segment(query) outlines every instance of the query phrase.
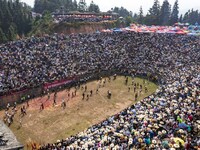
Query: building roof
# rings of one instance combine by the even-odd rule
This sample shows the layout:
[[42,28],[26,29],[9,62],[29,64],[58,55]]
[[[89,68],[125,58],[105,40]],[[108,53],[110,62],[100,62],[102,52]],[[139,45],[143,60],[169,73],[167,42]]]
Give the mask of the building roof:
[[3,146],[0,145],[0,150],[21,150],[23,149],[23,145],[17,141],[16,137],[15,136],[11,130],[3,123],[4,122],[0,120],[0,140],[7,141],[5,145]]
[[114,15],[115,16],[119,14],[115,13],[103,12],[98,13],[92,12],[85,12],[73,11],[69,11],[71,12],[64,13],[58,12],[60,13],[51,13],[54,15]]

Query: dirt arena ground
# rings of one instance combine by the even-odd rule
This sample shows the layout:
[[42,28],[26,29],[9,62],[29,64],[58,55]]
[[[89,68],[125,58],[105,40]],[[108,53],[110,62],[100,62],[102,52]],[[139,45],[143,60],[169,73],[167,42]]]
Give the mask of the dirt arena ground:
[[[56,102],[57,104],[53,107],[53,101],[54,93],[51,93],[49,100],[47,95],[42,97],[31,100],[27,109],[27,113],[24,117],[20,117],[20,109],[23,105],[27,106],[27,103],[17,106],[18,111],[14,118],[14,122],[10,127],[16,136],[19,141],[23,143],[26,147],[27,143],[29,143],[33,141],[41,144],[51,142],[55,142],[59,139],[64,139],[70,135],[74,135],[83,130],[94,124],[98,123],[106,118],[119,112],[136,102],[134,98],[135,96],[132,83],[132,80],[129,76],[128,85],[125,85],[125,77],[119,76],[114,81],[112,76],[110,83],[106,77],[106,81],[104,88],[101,84],[97,95],[96,90],[100,83],[100,81],[94,81],[87,83],[87,88],[86,95],[87,95],[91,89],[93,93],[87,101],[85,96],[85,100],[82,100],[82,95],[84,91],[81,89],[77,90],[76,96],[72,98],[71,96],[75,89],[73,88],[69,90],[65,89],[57,94]],[[157,88],[157,85],[151,82],[145,81],[145,83],[149,91],[145,93],[144,88],[144,80],[139,78],[135,78],[134,82],[143,85],[143,92],[139,95],[138,100],[140,100],[153,93],[154,93]],[[107,92],[109,89],[112,93],[111,99],[107,99]],[[66,107],[64,110],[61,105],[63,99],[66,103]],[[0,111],[0,118],[2,119],[5,111]],[[41,103],[45,104],[44,105],[44,110],[40,110]],[[130,91],[127,90],[130,85]],[[70,97],[67,96],[70,92]],[[138,88],[136,92],[140,91]]]

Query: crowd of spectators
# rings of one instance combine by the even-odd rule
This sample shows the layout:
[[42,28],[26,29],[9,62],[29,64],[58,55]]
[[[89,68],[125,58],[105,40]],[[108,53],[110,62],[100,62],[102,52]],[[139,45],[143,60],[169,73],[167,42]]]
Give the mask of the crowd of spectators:
[[0,92],[4,93],[10,90],[19,90],[23,88],[37,86],[43,83],[64,79],[69,76],[108,70],[134,70],[139,74],[151,74],[157,77],[159,81],[159,89],[152,95],[119,113],[75,135],[52,144],[42,145],[41,150],[46,149],[60,150],[71,149],[143,149],[147,148],[154,149],[186,149],[191,150],[200,147],[200,118],[200,104],[200,38],[191,36],[166,34],[140,33],[119,33],[104,33],[68,35],[56,35],[41,37],[34,37],[27,39],[8,43],[0,46],[0,61],[1,65],[0,78]]
[[86,14],[87,17],[79,16],[75,16],[71,15],[73,16],[63,15],[54,15],[53,18],[56,23],[65,22],[69,23],[80,22],[99,22],[106,21],[115,20],[115,18],[112,19],[112,17],[106,17],[100,16],[102,17],[96,16],[91,16]]

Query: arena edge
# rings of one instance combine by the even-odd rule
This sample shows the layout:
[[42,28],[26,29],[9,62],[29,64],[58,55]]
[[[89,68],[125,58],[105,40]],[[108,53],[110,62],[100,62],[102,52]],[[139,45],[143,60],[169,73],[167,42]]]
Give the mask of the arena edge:
[[[135,71],[134,70],[130,72],[126,71],[118,70],[113,70],[107,71],[109,70],[105,70],[101,71],[97,71],[94,73],[86,73],[82,75],[77,76],[69,77],[64,80],[55,81],[51,83],[47,83],[39,85],[36,87],[29,88],[14,92],[11,92],[4,95],[0,97],[1,99],[0,104],[0,108],[2,109],[6,108],[7,104],[9,103],[12,105],[15,103],[13,102],[22,103],[30,99],[42,96],[43,95],[47,94],[47,90],[49,90],[51,92],[60,91],[66,88],[72,87],[76,85],[78,83],[82,83],[86,81],[90,81],[99,79],[101,77],[106,77],[114,75],[114,74],[119,75],[125,75],[129,76],[133,73],[135,73]],[[136,74],[137,77],[140,77],[148,79],[155,83],[158,83],[158,79],[157,76],[146,73],[148,74]]]

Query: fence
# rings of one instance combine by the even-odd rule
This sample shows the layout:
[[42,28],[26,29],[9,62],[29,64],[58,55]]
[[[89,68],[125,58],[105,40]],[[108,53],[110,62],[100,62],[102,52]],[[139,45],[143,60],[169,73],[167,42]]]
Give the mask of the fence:
[[[9,103],[13,106],[14,102],[21,103],[30,99],[41,96],[45,94],[47,94],[47,92],[53,92],[58,91],[75,86],[79,84],[82,84],[88,81],[97,80],[101,78],[99,77],[106,77],[114,75],[114,74],[119,75],[129,75],[134,74],[137,72],[133,70],[132,71],[122,70],[112,69],[114,70],[99,70],[91,71],[87,73],[80,75],[67,78],[64,80],[56,81],[52,83],[47,83],[34,88],[26,89],[22,91],[16,92],[9,95],[7,95],[0,97],[0,109],[2,109],[6,107],[7,103]],[[157,80],[154,76],[150,74],[148,75],[145,73],[136,74],[136,76],[137,76],[150,79],[152,81],[157,82]]]
[[23,90],[18,92],[11,93],[8,95],[7,95],[0,97],[0,108],[2,109],[6,107],[7,103],[10,103],[12,105],[15,103],[13,102],[21,103],[26,100],[29,99],[36,97],[42,94],[43,91],[42,86],[40,86],[38,87],[32,88]]

